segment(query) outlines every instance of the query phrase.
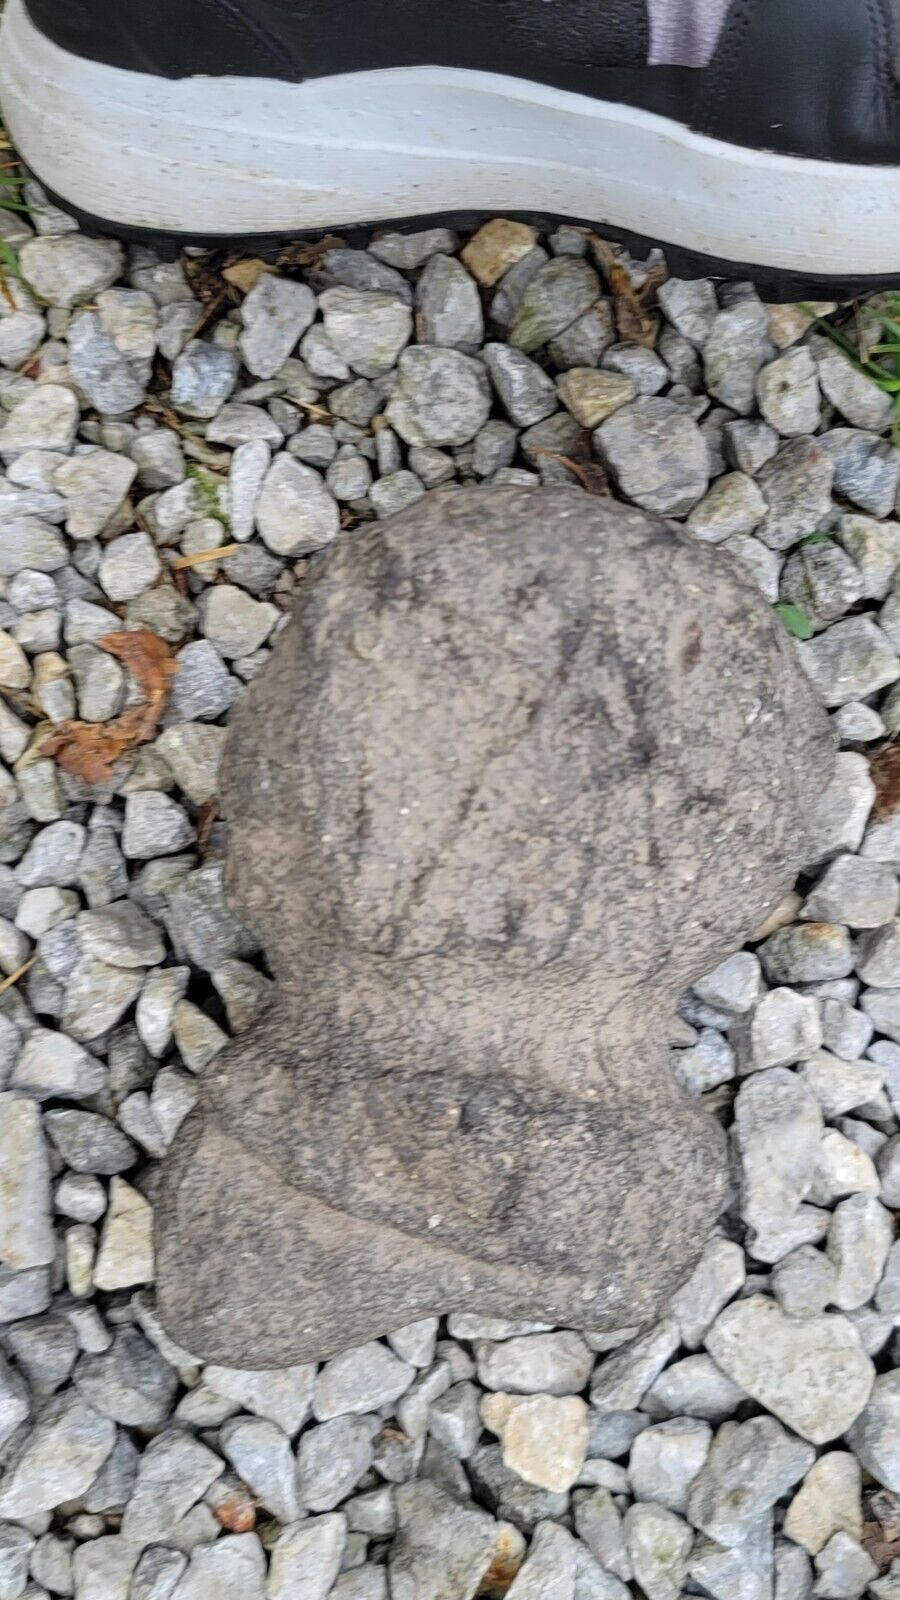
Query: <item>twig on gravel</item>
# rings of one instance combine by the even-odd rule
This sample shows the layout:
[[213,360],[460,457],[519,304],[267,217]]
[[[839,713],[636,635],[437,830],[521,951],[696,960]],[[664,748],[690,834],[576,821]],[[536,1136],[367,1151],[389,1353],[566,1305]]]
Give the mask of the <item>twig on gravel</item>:
[[5,977],[0,983],[0,994],[2,994],[12,987],[20,978],[26,974],[35,963],[37,959],[37,954],[33,955],[10,974]]
[[220,547],[207,549],[177,557],[172,563],[172,569],[178,571],[228,556],[236,552],[241,546],[236,542],[231,542]]

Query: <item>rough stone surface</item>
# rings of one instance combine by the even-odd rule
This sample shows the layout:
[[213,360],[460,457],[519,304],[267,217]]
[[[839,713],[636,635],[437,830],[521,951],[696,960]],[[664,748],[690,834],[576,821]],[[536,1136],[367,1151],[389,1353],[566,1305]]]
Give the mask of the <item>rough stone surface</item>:
[[[324,332],[331,346],[353,371],[366,378],[375,378],[392,369],[401,350],[408,343],[412,330],[412,316],[408,306],[392,295],[370,291],[360,291],[340,286],[327,290],[321,297],[320,303],[324,316]],[[441,339],[435,343],[448,342]]]
[[415,1375],[414,1369],[376,1340],[366,1345],[347,1350],[324,1365],[317,1379],[312,1400],[313,1413],[320,1422],[342,1414],[374,1411],[380,1406],[397,1400],[409,1387]]
[[675,1600],[682,1590],[687,1573],[687,1563],[693,1542],[693,1532],[685,1521],[667,1508],[651,1503],[638,1502],[629,1507],[624,1519],[625,1539],[635,1578],[648,1600]]
[[[261,1600],[390,1600],[403,1582],[415,1600],[675,1600],[900,1600],[896,1375],[900,1348],[900,968],[900,822],[889,791],[900,715],[900,456],[890,427],[895,404],[820,331],[814,312],[853,343],[887,304],[767,306],[751,284],[657,281],[661,268],[568,223],[550,232],[494,218],[470,241],[446,228],[289,248],[272,267],[237,251],[161,262],[150,247],[89,240],[27,179],[28,214],[0,211],[0,232],[41,285],[42,300],[10,269],[0,299],[0,979],[0,1175],[0,1495],[0,1600]],[[466,829],[504,846],[460,892],[481,942],[475,955],[450,940],[442,958],[352,949],[351,968],[392,974],[387,1008],[347,983],[348,953],[314,925],[275,989],[268,967],[281,925],[242,927],[222,893],[230,815],[217,790],[228,721],[322,563],[321,526],[352,569],[395,512],[442,485],[464,502],[476,484],[588,488],[601,505],[676,489],[700,437],[706,487],[681,520],[686,538],[745,570],[783,627],[809,632],[841,753],[804,764],[779,795],[808,836],[796,885],[709,956],[696,921],[719,931],[720,824],[739,792],[771,814],[774,766],[750,758],[784,663],[761,652],[743,725],[744,638],[759,626],[754,605],[723,606],[718,585],[647,573],[633,591],[601,581],[602,628],[579,590],[558,622],[545,587],[504,580],[473,619],[427,612],[434,675],[470,697],[438,750],[447,817],[436,815],[412,898],[457,859],[453,760],[479,725],[482,642],[513,709],[481,750]],[[472,1227],[494,1314],[447,1296],[447,1316],[414,1314],[388,1263],[368,1302],[385,1316],[348,1333],[349,1364],[261,1366],[268,1304],[247,1300],[242,1366],[210,1366],[166,1335],[155,1301],[148,1223],[168,1180],[158,1169],[221,1052],[254,1039],[273,996],[289,994],[324,1085],[340,1080],[334,1060],[367,1063],[372,1016],[393,1009],[402,1059],[415,1060],[422,1109],[380,1105],[360,1067],[370,1119],[348,1149],[327,1125],[295,1124],[278,1141],[379,1181],[385,1132],[416,1180],[423,1124],[438,1144],[468,1060],[482,1085],[511,1063],[530,1118],[533,1051],[525,1023],[508,1039],[510,953],[535,936],[535,887],[555,886],[537,931],[570,930],[571,884],[611,886],[580,931],[605,965],[623,930],[608,908],[631,871],[652,900],[661,866],[685,877],[660,903],[659,940],[625,929],[647,958],[634,975],[612,967],[613,1010],[588,1037],[601,1005],[564,956],[528,968],[522,1014],[552,1016],[565,1085],[590,1102],[593,1065],[617,1029],[633,1043],[606,1075],[655,1153],[623,1176],[652,1198],[670,1123],[677,1163],[683,1126],[657,1082],[667,1072],[728,1132],[732,1157],[723,1210],[695,1268],[663,1304],[660,1244],[624,1204],[583,1247],[596,1190],[541,1192],[541,1235],[558,1211],[573,1258],[620,1246],[636,1316],[597,1311],[597,1280],[579,1278],[551,1308],[515,1300],[507,1235],[516,1218],[518,1133],[479,1100],[491,1140]],[[363,887],[343,879],[344,906],[401,921],[410,881],[397,874],[422,799],[412,782],[386,795],[355,691],[305,718],[300,752],[326,735],[345,783],[366,796],[347,831],[315,769],[274,833],[261,825],[271,768],[258,765],[252,842],[267,883],[278,882],[279,836],[310,816],[315,858],[356,853]],[[90,782],[37,750],[50,725],[138,712],[139,683],[98,641],[119,630],[150,630],[178,659],[155,733]],[[569,876],[556,820],[567,808],[542,780],[564,689],[605,758],[584,771],[596,801],[573,843],[602,841],[603,853]],[[718,681],[681,752],[639,738],[662,685],[682,689],[677,623],[708,599]],[[667,773],[719,735],[728,701],[724,797],[701,766],[687,779],[683,814],[647,818],[628,784]],[[680,455],[646,429],[619,476],[590,435],[621,414],[659,402],[687,418]],[[745,1389],[708,1354],[720,1319],[774,1302],[784,1322],[744,1328],[742,1359],[763,1358],[769,1389]],[[846,1382],[813,1348],[823,1325],[850,1330],[879,1376],[847,1433]],[[634,699],[584,681],[597,634],[643,655]],[[227,1238],[232,1279],[271,1246],[271,1214],[248,1209]],[[245,1097],[279,1128],[281,1064],[254,1043]],[[339,610],[334,627],[378,697],[387,668],[376,644]],[[541,627],[559,638],[560,678],[515,704],[520,657],[541,668]],[[800,1480],[812,1446],[768,1411],[786,1390],[831,1438]],[[405,605],[415,627],[424,585],[419,571],[366,597],[367,619]],[[257,514],[274,462],[310,469],[295,494]],[[403,723],[405,775],[432,761],[436,734]],[[569,525],[551,512],[544,577],[570,565]],[[333,1243],[317,1216],[303,1266],[327,1283]],[[398,385],[427,441],[411,444],[384,416]],[[430,971],[467,966],[436,1025]],[[228,1150],[199,1175],[223,1207],[233,1161]],[[708,857],[669,860],[688,828],[711,840]],[[741,894],[769,889],[771,869],[751,854]],[[493,1033],[472,1039],[471,1014],[498,994]],[[480,1520],[476,1559],[459,1563],[469,1512]],[[406,1572],[411,1495],[418,1507],[417,1564]],[[472,1198],[466,1170],[445,1191],[459,1207]],[[610,565],[621,553],[613,531],[594,541]],[[283,733],[269,715],[257,738],[277,750]],[[626,277],[648,313],[638,331]],[[437,1205],[405,1237],[427,1238]],[[431,1036],[414,1035],[423,993]]]
[[277,1540],[272,1550],[267,1587],[267,1600],[293,1600],[301,1594],[305,1600],[325,1600],[337,1578],[346,1543],[347,1525],[344,1515],[331,1513],[286,1527]]
[[810,1087],[786,1068],[777,1067],[751,1077],[740,1089],[735,1105],[734,1141],[739,1163],[741,1216],[751,1229],[752,1250],[759,1261],[775,1261],[805,1239],[790,1239],[790,1228],[813,1181],[818,1164],[823,1126],[821,1105]]
[[[805,764],[824,753],[823,726],[791,661],[790,650],[747,581],[640,516],[615,517],[615,554],[600,602],[587,601],[610,514],[563,490],[538,509],[527,491],[484,492],[461,500],[438,496],[372,537],[336,546],[235,722],[224,805],[232,820],[231,888],[242,918],[269,943],[282,1001],[206,1075],[204,1108],[188,1122],[162,1194],[160,1282],[164,1317],[180,1342],[217,1359],[241,1363],[251,1323],[256,1356],[289,1361],[322,1354],[401,1322],[451,1307],[500,1311],[611,1325],[650,1311],[659,1292],[683,1276],[720,1191],[717,1131],[680,1098],[664,1069],[655,1084],[667,1111],[648,1125],[648,1082],[634,1097],[629,1067],[637,1039],[654,1037],[641,1003],[600,1033],[607,1085],[605,1111],[584,1097],[560,1057],[561,1024],[573,995],[565,1059],[579,1052],[579,1015],[604,1015],[604,995],[639,985],[671,918],[691,947],[690,970],[716,965],[782,891],[805,848],[797,829]],[[581,776],[587,751],[575,708],[600,669],[604,697],[622,645],[616,634],[587,654],[581,637],[602,630],[613,584],[635,635],[628,654],[640,657],[643,609],[627,602],[650,582],[678,593],[672,644],[682,676],[669,679],[657,722],[633,725],[632,736],[669,746],[684,775],[617,767],[605,732],[603,761],[622,810],[653,808],[661,858],[655,869],[663,920],[646,904],[643,865],[594,878],[579,841],[596,831],[596,796]],[[717,834],[714,904],[706,914],[680,894],[683,830],[669,827],[701,763],[707,785],[728,794],[730,823]],[[367,1188],[368,1159],[349,1158],[369,1145],[372,1113],[354,1086],[362,1035],[354,1007],[364,1005],[367,1074],[387,1047],[393,1067],[378,1093],[385,1116],[416,1160],[382,1145],[378,1179]],[[557,863],[547,888],[518,903],[519,873],[503,844],[508,803],[538,843],[550,823]],[[545,605],[567,616],[562,687],[555,631],[544,615],[505,597],[506,573],[521,594],[566,528],[571,558]],[[362,791],[341,776],[341,737],[308,738],[312,705],[323,718],[333,698],[344,727],[353,700],[374,767]],[[454,712],[452,676],[432,642],[449,625],[477,649],[483,685],[475,718],[467,694]],[[403,958],[373,990],[360,956],[418,957],[419,990],[407,1069],[398,1046],[397,1017],[405,1014]],[[728,607],[740,610],[747,647],[738,661],[729,637],[730,688],[709,741],[709,700],[721,682],[716,660]],[[499,973],[508,987],[505,1058],[485,1084],[475,1069],[482,1029],[493,1026]],[[554,1028],[542,1037],[533,1012],[534,973],[561,955],[571,975],[553,1002]],[[730,750],[733,742],[756,782],[761,762],[782,785],[774,804],[744,803]],[[237,1276],[230,1263],[253,1213],[266,1218],[267,1247]],[[519,810],[534,759],[557,799],[528,822]],[[496,660],[498,607],[512,606],[520,636],[515,669]],[[396,793],[403,793],[402,868],[387,923],[379,884],[398,847]],[[772,718],[760,724],[752,710],[763,661],[778,678]],[[330,839],[323,851],[310,831],[322,784],[329,794]],[[502,1221],[498,1207],[497,1156],[502,1152],[517,1199]],[[243,1088],[261,1054],[270,1077],[264,1110]],[[676,960],[665,986],[654,978],[665,1015],[688,974]],[[335,1030],[328,992],[343,992],[347,1031]],[[362,861],[353,845],[361,803],[370,819]],[[518,747],[494,754],[498,733],[521,725]],[[332,617],[343,611],[349,649],[335,648]],[[269,1309],[264,1340],[248,1308],[264,1299]],[[744,886],[751,857],[758,864],[759,892],[749,899]],[[479,791],[485,808],[474,831],[464,822]],[[227,1197],[211,1176],[225,1164],[233,1177]],[[641,1161],[655,1172],[652,1198],[636,1172]],[[277,724],[279,744],[259,747],[258,732]],[[290,993],[303,971],[303,1003],[296,1019]],[[728,826],[741,829],[739,861],[727,846]],[[553,731],[551,748],[536,742],[530,724]],[[255,875],[259,840],[266,839],[265,871]],[[682,596],[703,591],[692,618]],[[557,1130],[551,1142],[539,1130],[550,1115]],[[663,1182],[672,1183],[673,1205],[660,1204]],[[461,818],[446,841],[448,806]],[[332,1167],[321,1150],[347,1151]],[[310,984],[311,949],[322,970]],[[392,1293],[379,1310],[376,1283]],[[452,622],[438,622],[453,595]],[[386,582],[394,599],[375,604]]]
[[121,269],[123,254],[122,246],[117,241],[76,236],[61,235],[26,241],[20,253],[22,271],[26,280],[42,298],[54,305],[67,308],[77,303],[91,299],[115,281]]
[[318,475],[312,468],[286,455],[279,455],[270,467],[263,483],[256,509],[256,522],[265,545],[276,554],[295,556],[320,548],[334,538],[339,526],[339,509]]
[[611,472],[624,493],[646,510],[672,516],[686,515],[705,492],[709,478],[709,460],[706,446],[697,424],[671,400],[662,397],[640,399],[615,411],[595,432],[595,444],[601,459]]
[[504,1464],[528,1483],[553,1492],[566,1492],[578,1476],[585,1458],[587,1443],[587,1409],[583,1400],[574,1396],[558,1397],[548,1395],[518,1396],[495,1392],[487,1395],[481,1404],[481,1416],[485,1426],[500,1437]]
[[707,1348],[726,1375],[806,1439],[819,1445],[844,1433],[863,1411],[872,1388],[874,1370],[853,1326],[841,1315],[825,1314],[799,1322],[785,1315],[777,1305],[763,1296],[755,1296],[724,1309],[706,1339]]
[[686,1418],[672,1418],[646,1429],[634,1440],[629,1459],[629,1476],[632,1490],[637,1500],[657,1502],[683,1515],[687,1509],[688,1493],[708,1455],[712,1433],[708,1424],[701,1420]]
[[440,446],[463,445],[472,439],[488,418],[491,403],[489,383],[483,366],[459,351],[424,345],[403,350],[398,362],[399,378],[385,412],[389,421],[406,443],[413,446]]
[[29,1517],[79,1496],[87,1490],[112,1448],[115,1440],[115,1424],[85,1403],[73,1390],[51,1400],[44,1409],[34,1429],[24,1440],[8,1464],[0,1485],[0,1517]]
[[895,1369],[876,1378],[867,1405],[848,1432],[848,1443],[865,1470],[888,1489],[900,1493],[900,1371]]
[[786,1512],[784,1523],[785,1533],[815,1556],[835,1533],[843,1531],[858,1539],[862,1536],[863,1524],[861,1470],[857,1458],[849,1452],[837,1450],[825,1453],[812,1466]]
[[373,1435],[378,1424],[370,1417],[340,1416],[305,1431],[302,1436],[298,1453],[298,1486],[303,1505],[315,1512],[331,1510],[349,1495],[373,1462]]
[[114,1178],[111,1183],[109,1208],[106,1214],[94,1276],[96,1287],[107,1290],[119,1289],[154,1281],[154,1263],[152,1236],[152,1208],[142,1195],[122,1179]]
[[762,1513],[766,1511],[812,1467],[816,1452],[768,1416],[741,1423],[727,1422],[719,1430],[691,1485],[687,1497],[687,1512],[690,1522],[722,1546],[742,1545]]
[[45,1265],[53,1259],[55,1250],[50,1207],[50,1169],[38,1105],[33,1100],[15,1093],[0,1094],[0,1262],[17,1271]]
[[315,297],[308,286],[264,272],[241,305],[243,328],[240,339],[241,350],[245,364],[254,375],[263,378],[274,377],[314,318],[316,309]]
[[485,1341],[476,1347],[478,1379],[486,1388],[518,1393],[564,1394],[581,1392],[587,1384],[593,1364],[592,1353],[577,1333],[562,1332],[553,1334],[523,1336],[495,1344]]
[[390,1584],[392,1600],[471,1600],[490,1564],[495,1540],[495,1524],[485,1512],[459,1504],[435,1483],[423,1481],[400,1486],[396,1495],[398,1530],[390,1561]]
[[141,1458],[134,1491],[130,1498],[122,1524],[123,1537],[134,1543],[163,1543],[182,1518],[224,1471],[223,1459],[189,1434],[179,1429],[171,1429],[157,1435],[146,1448]]

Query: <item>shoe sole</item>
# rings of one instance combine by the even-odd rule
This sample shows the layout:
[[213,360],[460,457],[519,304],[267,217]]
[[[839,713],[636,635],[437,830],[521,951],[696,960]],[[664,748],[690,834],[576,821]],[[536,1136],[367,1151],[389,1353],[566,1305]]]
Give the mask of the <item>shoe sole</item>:
[[496,74],[436,67],[384,69],[290,83],[258,78],[162,78],[100,64],[64,51],[33,26],[21,0],[8,0],[0,35],[0,93],[7,127],[21,156],[64,206],[95,228],[146,240],[217,245],[247,240],[259,248],[327,229],[422,226],[426,221],[508,215],[580,221],[638,247],[662,243],[672,270],[685,275],[753,276],[774,298],[842,298],[900,282],[900,168],[827,162],[748,149],[700,135],[670,118]]

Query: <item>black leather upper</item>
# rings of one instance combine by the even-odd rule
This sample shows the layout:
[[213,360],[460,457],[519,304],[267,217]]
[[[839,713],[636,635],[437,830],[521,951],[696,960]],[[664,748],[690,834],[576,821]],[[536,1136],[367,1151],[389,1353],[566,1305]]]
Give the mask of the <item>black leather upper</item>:
[[518,0],[366,0],[27,0],[29,14],[40,29],[69,51],[114,65],[173,78],[197,73],[271,76],[290,79],[390,66],[421,64],[451,65],[526,75],[563,86],[563,80],[606,66],[642,68],[649,48],[645,0]]
[[230,0],[26,0],[31,17],[46,34],[71,52],[121,67],[173,78],[197,73],[266,76],[291,80],[374,68],[424,64],[454,66],[498,72],[671,115],[712,136],[751,147],[850,162],[900,164],[900,99],[892,68],[896,43],[895,0],[733,0],[713,62],[705,69],[647,67],[648,31],[645,0]]
[[704,73],[691,120],[700,131],[744,145],[806,156],[867,164],[900,163],[900,97],[893,71],[895,20],[892,0],[734,0],[714,61]]

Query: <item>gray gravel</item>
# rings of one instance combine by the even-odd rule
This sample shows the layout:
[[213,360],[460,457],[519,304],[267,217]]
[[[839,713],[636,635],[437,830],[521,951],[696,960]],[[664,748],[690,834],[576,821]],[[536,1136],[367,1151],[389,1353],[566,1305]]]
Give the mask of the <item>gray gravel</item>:
[[[900,1525],[900,1242],[900,822],[877,813],[869,760],[900,727],[900,458],[890,439],[891,405],[796,308],[766,308],[751,287],[665,281],[655,349],[629,343],[585,234],[569,226],[542,240],[526,224],[495,220],[469,240],[441,228],[374,239],[369,250],[330,245],[308,268],[261,272],[210,321],[196,293],[198,258],[162,263],[148,251],[87,239],[48,209],[0,306],[0,970],[31,964],[0,997],[0,1600],[326,1600],[463,1600],[506,1592],[515,1600],[675,1600],[684,1593],[722,1600],[900,1600],[890,1541]],[[673,1069],[689,1094],[707,1096],[732,1133],[733,1187],[716,1235],[656,1326],[607,1335],[469,1315],[421,1321],[322,1364],[271,1372],[205,1366],[169,1341],[153,1310],[153,1169],[195,1101],[197,1072],[268,1003],[270,984],[252,937],[233,920],[223,897],[217,779],[229,709],[264,662],[315,552],[442,484],[579,481],[600,490],[607,487],[747,565],[769,600],[801,608],[810,627],[797,652],[830,708],[843,751],[820,801],[805,876],[751,944],[696,981],[673,1019]],[[36,749],[48,722],[107,721],[139,702],[137,682],[101,641],[118,629],[147,629],[171,646],[177,665],[158,732],[96,783],[68,774]]]

